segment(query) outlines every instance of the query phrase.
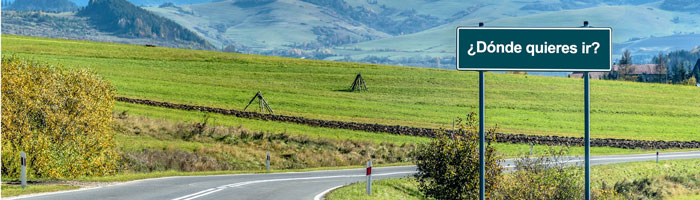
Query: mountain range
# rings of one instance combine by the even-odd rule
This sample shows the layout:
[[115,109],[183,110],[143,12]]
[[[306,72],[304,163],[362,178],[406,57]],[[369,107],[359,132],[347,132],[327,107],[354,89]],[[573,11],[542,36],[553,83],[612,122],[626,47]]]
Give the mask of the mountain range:
[[[623,50],[631,50],[635,62],[651,62],[651,56],[662,52],[680,49],[691,49],[700,44],[700,2],[691,0],[520,0],[516,1],[488,0],[461,1],[457,0],[282,0],[128,0],[134,4],[163,18],[171,20],[202,38],[215,49],[223,51],[317,59],[378,63],[429,67],[454,68],[455,28],[459,26],[473,26],[480,22],[485,22],[486,26],[579,27],[585,19],[590,22],[593,27],[613,27],[614,57],[618,57]],[[72,0],[79,6],[88,0]],[[137,39],[142,36],[131,35]]]

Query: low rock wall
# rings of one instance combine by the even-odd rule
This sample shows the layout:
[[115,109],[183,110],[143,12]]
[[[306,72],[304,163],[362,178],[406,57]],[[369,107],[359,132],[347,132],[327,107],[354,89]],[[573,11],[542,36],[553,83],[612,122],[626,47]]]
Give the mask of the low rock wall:
[[[200,106],[172,103],[122,97],[117,97],[116,101],[183,110],[196,111],[216,113],[226,115],[232,115],[238,117],[295,123],[318,127],[334,128],[355,130],[371,132],[382,132],[392,134],[431,137],[440,129],[421,128],[395,125],[385,125],[350,122],[321,120],[290,116],[266,114]],[[700,148],[700,141],[655,141],[635,140],[604,138],[591,138],[590,145],[594,147],[610,147],[630,149],[638,148],[646,149],[693,148]],[[578,137],[543,136],[533,135],[496,133],[496,140],[500,142],[549,145],[557,145],[580,146],[584,146],[584,138]],[[444,130],[448,132],[454,133],[454,130]]]

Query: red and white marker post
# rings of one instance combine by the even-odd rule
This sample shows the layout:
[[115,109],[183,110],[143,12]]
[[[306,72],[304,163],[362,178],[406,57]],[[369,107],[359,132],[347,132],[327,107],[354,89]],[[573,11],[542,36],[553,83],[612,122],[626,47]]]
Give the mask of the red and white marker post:
[[656,156],[656,162],[658,165],[659,161],[659,151],[657,147]]
[[367,163],[366,173],[367,179],[367,195],[370,195],[371,193],[371,184],[372,180],[371,176],[372,170],[372,162],[370,159]]

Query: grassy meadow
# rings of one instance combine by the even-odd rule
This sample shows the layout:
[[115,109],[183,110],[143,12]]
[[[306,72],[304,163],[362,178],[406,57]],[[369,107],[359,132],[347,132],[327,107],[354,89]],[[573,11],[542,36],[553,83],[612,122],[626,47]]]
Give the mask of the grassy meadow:
[[[257,91],[261,91],[277,114],[308,117],[316,119],[335,120],[435,128],[451,128],[452,119],[477,110],[478,101],[477,74],[472,72],[322,61],[238,54],[92,42],[49,39],[5,35],[2,39],[3,55],[17,55],[52,64],[91,69],[113,83],[120,96],[241,110]],[[696,87],[615,81],[593,80],[591,84],[592,137],[649,140],[672,140],[691,141],[700,139],[700,89]],[[501,132],[581,137],[583,133],[583,81],[579,79],[486,73],[486,113],[488,126],[499,125]],[[346,92],[357,73],[362,73],[370,92]],[[128,109],[132,112],[153,112],[118,103],[117,110]],[[178,118],[172,114],[160,113],[166,118]]]
[[[344,140],[366,142],[371,142],[375,144],[388,143],[396,145],[426,143],[430,138],[407,136],[340,129],[313,127],[291,123],[259,120],[240,118],[218,114],[207,114],[211,124],[229,127],[237,127],[249,130],[260,131],[271,133],[284,133],[297,136],[334,141],[340,141]],[[145,149],[182,149],[188,151],[193,151],[197,149],[210,147],[212,145],[205,142],[174,140],[164,140],[143,135],[123,134],[118,134],[116,139],[122,151],[139,151]],[[116,102],[116,113],[125,112],[130,115],[143,117],[155,120],[164,120],[168,123],[182,122],[191,123],[201,122],[205,114],[197,111],[187,111]],[[495,143],[497,148],[505,157],[510,158],[529,153],[530,146],[526,144]],[[654,150],[632,149],[625,149],[606,147],[591,147],[591,153],[595,155],[629,154],[650,153],[655,152]],[[584,155],[584,148],[576,146],[569,149],[570,155]],[[535,145],[534,150],[535,154],[545,153],[548,147],[544,145]],[[666,152],[677,151],[688,151],[688,149],[670,149]]]

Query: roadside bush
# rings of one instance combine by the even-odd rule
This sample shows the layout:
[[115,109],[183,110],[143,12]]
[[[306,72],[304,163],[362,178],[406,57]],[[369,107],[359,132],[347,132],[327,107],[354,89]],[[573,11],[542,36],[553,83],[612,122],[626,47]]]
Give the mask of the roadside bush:
[[660,187],[656,186],[656,187],[652,186],[655,182],[659,182],[653,180],[649,178],[642,178],[642,179],[631,181],[625,180],[618,182],[614,186],[614,188],[617,193],[624,195],[626,199],[662,199],[663,197],[662,192]]
[[27,152],[28,176],[36,178],[66,178],[87,175],[102,175],[114,173],[118,157],[111,129],[113,101],[115,93],[109,82],[103,80],[92,73],[82,70],[67,70],[33,62],[14,56],[8,57],[2,56],[2,177],[16,178],[20,176],[20,151]]
[[582,172],[582,168],[573,166],[569,164],[567,155],[568,147],[564,147],[557,149],[550,147],[547,154],[541,157],[532,157],[528,154],[519,158],[515,162],[515,171],[511,174],[507,175],[503,184],[500,188],[497,199],[526,199],[535,200],[540,199],[544,200],[553,199],[583,199],[584,188]]
[[693,194],[697,194],[700,188],[700,175],[696,174],[679,174],[675,175],[670,175],[646,177],[633,180],[622,180],[615,183],[612,189],[621,197],[620,199],[663,199],[675,196]]
[[698,81],[694,78],[696,77],[689,77],[691,78],[685,80],[680,84],[691,86],[696,86],[697,82]]
[[[449,135],[443,131],[438,132],[434,138],[428,143],[418,147],[414,154],[414,161],[417,166],[418,171],[415,175],[418,182],[418,188],[428,197],[439,199],[448,199],[452,200],[467,199],[478,199],[479,191],[479,139],[477,127],[475,124],[477,120],[475,113],[471,113],[466,116],[463,125],[460,119],[460,127],[458,132],[453,135]],[[491,144],[495,142],[495,137],[496,127],[487,131],[486,135],[488,143],[485,148],[486,186],[486,197],[491,198],[502,180],[502,175],[501,156],[498,155],[494,146]]]

